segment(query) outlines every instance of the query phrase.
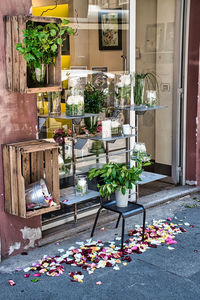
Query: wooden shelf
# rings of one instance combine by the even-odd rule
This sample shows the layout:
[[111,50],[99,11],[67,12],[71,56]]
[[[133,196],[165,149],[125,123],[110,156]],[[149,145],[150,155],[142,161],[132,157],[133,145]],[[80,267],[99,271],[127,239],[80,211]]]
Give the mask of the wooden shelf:
[[50,207],[38,209],[37,210],[29,211],[26,212],[26,218],[29,218],[43,214],[55,211],[55,210],[59,210],[61,206],[57,204],[58,205]]
[[72,185],[71,187],[66,188],[61,190],[60,193],[60,203],[64,204],[62,205],[67,205],[67,206],[83,202],[84,201],[99,197],[99,193],[96,191],[92,190],[88,190],[88,192],[86,195],[82,196],[76,196],[75,189]]

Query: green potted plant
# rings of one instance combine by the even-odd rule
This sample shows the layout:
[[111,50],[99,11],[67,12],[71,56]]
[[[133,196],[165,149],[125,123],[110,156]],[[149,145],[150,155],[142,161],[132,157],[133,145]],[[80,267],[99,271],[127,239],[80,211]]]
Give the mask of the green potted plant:
[[134,97],[134,101],[135,105],[143,105],[144,103],[144,91],[146,87],[146,90],[156,90],[158,93],[159,95],[159,87],[157,77],[155,73],[153,72],[147,72],[145,73],[135,73],[135,78]]
[[[106,96],[106,95],[103,90],[101,90],[97,88],[93,85],[91,83],[87,83],[87,84],[84,91],[84,97],[85,113],[92,113],[97,114],[101,112],[102,112],[104,103]],[[91,117],[85,119],[85,125],[87,130],[91,133],[95,133],[97,129],[97,125],[98,117]]]
[[102,168],[94,168],[90,170],[88,175],[89,181],[96,177],[100,177],[104,183],[102,184],[96,184],[99,189],[99,195],[107,199],[110,197],[113,192],[115,192],[116,203],[118,207],[127,207],[128,203],[129,190],[140,181],[141,181],[140,176],[143,171],[142,166],[146,166],[151,163],[142,164],[142,161],[138,159],[137,161],[137,165],[130,168],[127,168],[125,164],[111,162],[107,164],[104,164]]
[[73,28],[66,26],[70,21],[63,19],[61,23],[36,23],[32,21],[27,22],[27,26],[25,30],[23,30],[23,43],[17,43],[16,48],[26,61],[28,69],[28,79],[30,76],[30,81],[34,81],[35,86],[43,85],[45,78],[45,67],[50,64],[55,64],[55,58],[58,54],[58,46],[63,44],[66,34],[74,34]]

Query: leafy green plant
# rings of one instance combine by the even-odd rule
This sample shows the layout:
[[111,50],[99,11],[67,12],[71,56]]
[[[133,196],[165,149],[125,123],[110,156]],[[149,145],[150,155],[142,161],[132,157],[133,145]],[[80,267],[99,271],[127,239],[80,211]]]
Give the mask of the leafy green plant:
[[146,90],[151,90],[149,89],[156,90],[159,98],[159,86],[157,77],[155,73],[153,72],[147,72],[145,73],[137,73],[135,74],[135,78],[134,97],[134,101],[136,105],[140,105],[143,104],[144,90],[146,87]]
[[96,177],[99,177],[103,180],[104,184],[96,184],[99,189],[99,195],[106,198],[109,198],[112,193],[121,190],[122,194],[125,195],[126,191],[133,188],[133,185],[135,185],[140,181],[141,181],[140,175],[141,175],[143,171],[142,166],[146,166],[150,164],[150,163],[141,164],[143,163],[138,158],[137,162],[137,166],[134,166],[130,168],[127,168],[125,164],[123,164],[111,162],[107,164],[103,165],[103,167],[99,169],[95,168],[91,169],[88,176],[89,180],[91,180]]
[[[103,90],[98,89],[93,85],[91,83],[87,83],[87,84],[84,91],[84,99],[85,113],[94,113],[98,114],[98,113],[102,112],[105,99],[106,99],[106,95]],[[85,119],[85,123],[86,129],[90,131],[90,133],[95,133],[97,129],[97,121],[98,121],[96,117],[90,117],[92,118],[87,118]]]
[[41,68],[42,64],[46,65],[50,64],[54,64],[54,60],[58,53],[58,46],[63,44],[63,40],[65,39],[66,33],[70,35],[75,33],[71,27],[65,26],[70,23],[68,20],[64,19],[61,24],[49,23],[41,24],[43,23],[37,23],[30,21],[27,24],[26,29],[22,31],[24,39],[23,38],[23,43],[17,43],[16,46],[17,52],[18,50],[20,54],[24,55],[24,59],[25,59],[29,68]]

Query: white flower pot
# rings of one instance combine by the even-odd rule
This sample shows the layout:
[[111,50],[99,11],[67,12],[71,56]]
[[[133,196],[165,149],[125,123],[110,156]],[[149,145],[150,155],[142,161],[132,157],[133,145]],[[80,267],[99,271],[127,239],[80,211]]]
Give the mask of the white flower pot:
[[118,191],[115,192],[116,204],[119,207],[126,207],[128,206],[128,202],[129,190],[127,190],[125,195],[123,195],[121,191],[122,190]]

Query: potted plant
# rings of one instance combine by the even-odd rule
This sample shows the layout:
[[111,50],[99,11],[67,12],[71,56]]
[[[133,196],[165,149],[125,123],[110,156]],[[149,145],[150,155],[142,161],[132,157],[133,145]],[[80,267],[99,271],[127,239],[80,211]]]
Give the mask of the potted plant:
[[[103,90],[101,90],[97,88],[93,85],[91,83],[87,83],[87,84],[84,91],[84,97],[85,113],[92,113],[97,114],[101,112],[102,112],[104,103],[106,96],[106,95]],[[98,117],[91,117],[85,119],[85,126],[87,130],[91,133],[95,133],[97,129],[97,121]]]
[[45,80],[45,69],[47,65],[51,64],[55,64],[55,58],[58,54],[58,45],[62,46],[63,42],[65,38],[66,34],[74,34],[73,28],[66,26],[70,21],[63,19],[61,23],[36,23],[32,21],[27,22],[27,26],[25,30],[23,30],[23,43],[17,43],[16,48],[19,53],[23,55],[26,61],[28,69],[28,77],[30,77],[30,81],[34,81],[35,86],[43,85]]
[[159,87],[157,77],[155,73],[151,72],[147,72],[145,73],[137,73],[135,74],[135,78],[134,97],[134,101],[135,105],[143,105],[144,103],[144,91],[146,87],[146,90],[157,90],[159,94]]
[[142,161],[138,159],[137,161],[137,165],[130,168],[127,168],[125,164],[116,163],[112,162],[106,164],[101,168],[94,168],[90,170],[88,178],[91,180],[96,177],[100,177],[103,181],[103,184],[96,184],[99,189],[99,195],[107,199],[110,197],[113,192],[115,192],[116,203],[118,207],[127,207],[128,203],[129,190],[140,181],[141,181],[140,176],[143,172],[142,165],[145,166],[149,165],[149,163],[142,164]]

